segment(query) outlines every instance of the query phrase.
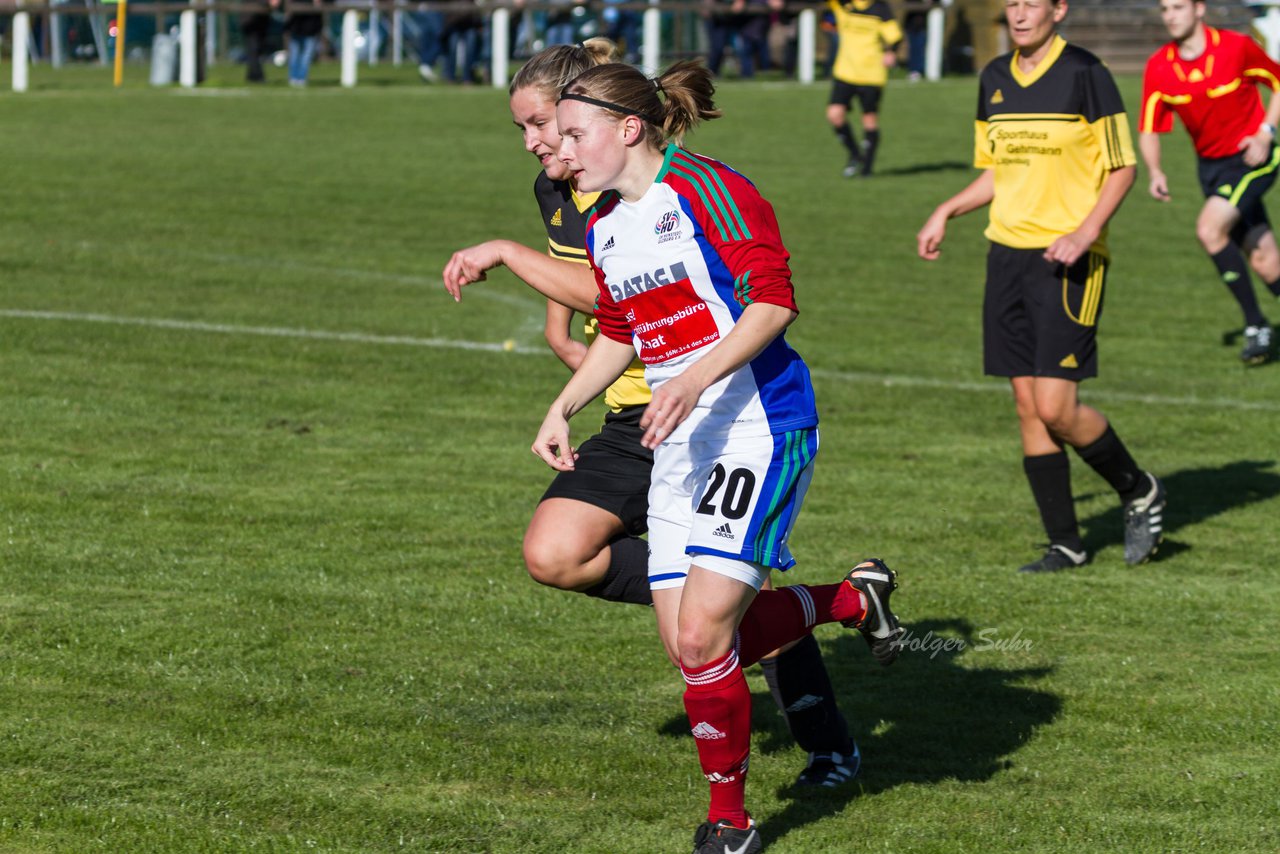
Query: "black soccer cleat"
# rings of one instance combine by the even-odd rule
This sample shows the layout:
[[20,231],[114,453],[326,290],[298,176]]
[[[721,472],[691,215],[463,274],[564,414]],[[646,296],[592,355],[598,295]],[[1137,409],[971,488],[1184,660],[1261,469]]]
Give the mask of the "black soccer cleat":
[[1162,512],[1166,504],[1166,494],[1162,482],[1154,475],[1144,472],[1143,476],[1149,479],[1151,486],[1149,491],[1142,497],[1126,504],[1123,509],[1125,528],[1125,561],[1132,566],[1143,563],[1155,555],[1163,538]]
[[1022,573],[1053,573],[1075,568],[1082,566],[1088,562],[1088,554],[1082,550],[1078,552],[1059,544],[1051,544],[1047,549],[1044,555],[1038,559],[1021,567],[1018,571]]
[[897,588],[896,573],[890,569],[879,559],[872,558],[861,562],[846,575],[845,582],[863,594],[866,604],[866,611],[860,620],[842,621],[843,626],[859,630],[868,644],[873,656],[883,667],[892,664],[902,649],[898,638],[906,632],[890,609],[890,594]]
[[1240,354],[1242,361],[1247,365],[1257,365],[1265,363],[1270,359],[1273,341],[1272,328],[1266,324],[1261,326],[1247,326],[1244,331],[1245,343]]
[[842,173],[845,178],[852,178],[858,176],[862,168],[862,163],[860,158],[856,156],[850,156],[846,163],[845,167],[843,168]]
[[796,780],[797,785],[834,788],[854,779],[860,768],[860,752],[856,743],[852,743],[851,752],[840,753],[836,752],[821,752],[809,753],[809,763]]
[[695,830],[693,854],[758,854],[764,847],[754,821],[749,818],[748,828],[738,828],[723,819],[715,823],[705,822]]

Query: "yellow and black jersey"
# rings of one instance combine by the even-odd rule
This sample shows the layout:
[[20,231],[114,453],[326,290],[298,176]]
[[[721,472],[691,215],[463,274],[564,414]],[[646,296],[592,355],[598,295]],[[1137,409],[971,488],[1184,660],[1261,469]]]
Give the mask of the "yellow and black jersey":
[[[975,167],[994,170],[995,189],[986,236],[995,243],[1022,249],[1046,248],[1059,237],[1075,231],[1096,205],[1107,173],[1137,163],[1121,96],[1109,71],[1094,55],[1056,36],[1049,52],[1033,72],[1025,73],[1017,67],[1018,51],[996,58],[981,73],[975,133]],[[1105,230],[1092,249],[1106,255]]]
[[[567,181],[553,181],[543,172],[539,172],[534,189],[548,237],[548,253],[553,257],[568,261],[585,264],[589,263],[585,247],[587,215],[600,194],[578,194]],[[605,403],[615,412],[627,407],[645,405],[651,400],[651,393],[644,381],[644,367],[637,357],[622,376],[605,391]],[[584,326],[587,343],[591,342],[598,333],[595,317],[587,317]]]
[[883,62],[883,52],[898,44],[903,38],[902,32],[886,0],[828,0],[834,16],[839,39],[836,61],[832,72],[834,79],[854,85],[884,86],[887,80],[888,71]]

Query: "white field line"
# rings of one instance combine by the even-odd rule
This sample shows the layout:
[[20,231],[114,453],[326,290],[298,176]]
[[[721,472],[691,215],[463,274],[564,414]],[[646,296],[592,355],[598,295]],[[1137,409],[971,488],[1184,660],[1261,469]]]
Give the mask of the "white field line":
[[[168,257],[202,260],[213,263],[256,269],[269,268],[302,274],[350,279],[356,281],[389,282],[393,284],[445,291],[441,274],[427,275],[400,274],[368,269],[316,264],[243,254],[191,251],[185,250],[162,252]],[[463,289],[463,300],[480,299],[507,305],[537,314],[538,329],[541,330],[542,314],[545,299],[520,284],[508,291],[506,283],[486,283],[480,287],[467,287]],[[81,239],[74,244],[79,251],[99,253],[106,248],[105,244]]]
[[136,326],[172,330],[220,334],[288,338],[352,343],[493,352],[510,352],[526,355],[542,355],[550,352],[544,347],[510,346],[505,343],[491,343],[439,338],[420,338],[408,336],[388,336],[354,332],[336,332],[298,328],[245,326],[159,318],[149,318],[83,313],[0,309],[0,317],[23,319],[95,323],[123,326]]
[[[249,326],[168,319],[67,312],[9,309],[0,309],[0,317],[18,319],[92,323],[218,334],[286,338],[365,344],[490,352],[504,352],[522,355],[551,356],[547,348],[452,339],[378,335],[358,332],[339,332],[298,328]],[[1011,394],[1006,382],[969,382],[867,372],[814,369],[810,372],[819,379],[893,387],[936,389],[942,391]],[[1101,390],[1081,391],[1081,397],[1085,399],[1146,404],[1164,407],[1185,407],[1280,412],[1280,402],[1147,394]]]

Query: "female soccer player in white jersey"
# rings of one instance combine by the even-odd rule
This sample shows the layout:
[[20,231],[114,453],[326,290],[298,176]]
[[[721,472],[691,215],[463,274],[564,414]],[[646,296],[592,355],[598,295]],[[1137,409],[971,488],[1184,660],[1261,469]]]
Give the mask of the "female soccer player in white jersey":
[[743,804],[750,740],[750,694],[740,668],[819,623],[841,621],[860,629],[883,664],[894,659],[901,630],[887,603],[896,575],[877,560],[859,564],[838,584],[759,591],[773,567],[784,571],[794,565],[787,542],[809,482],[818,445],[816,407],[807,367],[782,334],[796,316],[788,260],[771,207],[741,174],[676,144],[698,121],[717,117],[711,72],[694,62],[682,62],[654,81],[628,65],[601,65],[587,71],[564,89],[557,110],[561,158],[580,192],[602,193],[589,216],[586,246],[599,291],[596,312],[601,333],[549,411],[532,449],[558,472],[577,467],[567,422],[624,372],[638,353],[653,397],[639,421],[643,446],[655,451],[649,498],[650,554],[648,572],[661,639],[686,680],[685,705],[711,795],[707,819],[695,833],[694,850],[703,854],[759,851],[763,843]]
[[[530,575],[542,584],[606,600],[651,605],[648,575],[648,543],[639,536],[646,532],[652,452],[643,446],[638,421],[650,399],[642,365],[636,362],[604,393],[608,408],[602,429],[579,448],[575,469],[557,474],[540,501],[524,536],[523,553]],[[587,337],[595,337],[593,309],[597,291],[585,249],[587,213],[599,194],[577,193],[558,154],[560,143],[554,104],[565,84],[590,67],[614,60],[614,43],[598,37],[579,45],[561,45],[542,50],[521,67],[510,85],[510,110],[526,146],[543,167],[533,186],[549,241],[546,253],[510,241],[493,240],[455,252],[444,272],[445,285],[458,298],[462,287],[484,278],[486,271],[502,263],[547,297],[546,338],[554,351],[571,370],[578,367],[586,348],[569,334],[575,309],[588,317]],[[767,683],[798,745],[810,755],[797,780],[800,785],[833,787],[854,779],[862,758],[839,709],[817,640],[810,635],[760,661]]]

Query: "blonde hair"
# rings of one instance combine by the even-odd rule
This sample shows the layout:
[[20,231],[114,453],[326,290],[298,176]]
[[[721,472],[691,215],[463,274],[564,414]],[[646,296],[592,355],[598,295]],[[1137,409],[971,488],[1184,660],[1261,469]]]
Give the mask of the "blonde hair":
[[636,115],[646,122],[645,130],[646,140],[655,149],[661,150],[669,139],[681,144],[685,134],[702,121],[718,118],[723,114],[715,106],[713,98],[715,89],[712,73],[697,60],[685,60],[676,63],[654,80],[629,65],[618,64],[600,65],[585,71],[564,88],[561,97],[583,96],[592,104],[618,116]]
[[540,51],[526,62],[514,76],[509,87],[509,96],[525,88],[535,88],[554,101],[564,86],[587,70],[600,65],[616,62],[620,54],[617,45],[607,38],[597,37],[576,45],[556,45]]

